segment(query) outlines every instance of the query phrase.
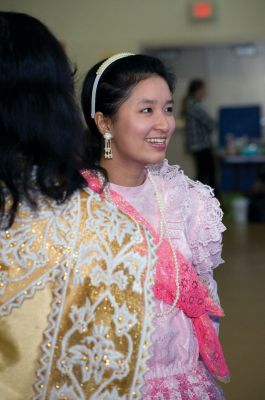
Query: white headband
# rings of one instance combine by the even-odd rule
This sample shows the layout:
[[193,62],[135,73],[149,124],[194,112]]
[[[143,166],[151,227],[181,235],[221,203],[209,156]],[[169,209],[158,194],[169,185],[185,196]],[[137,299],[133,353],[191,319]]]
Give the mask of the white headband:
[[104,71],[114,62],[119,59],[130,56],[134,55],[136,54],[130,53],[121,53],[114,55],[109,58],[102,63],[98,69],[96,73],[96,77],[93,86],[91,98],[91,116],[94,120],[95,113],[96,101],[96,94],[98,83]]

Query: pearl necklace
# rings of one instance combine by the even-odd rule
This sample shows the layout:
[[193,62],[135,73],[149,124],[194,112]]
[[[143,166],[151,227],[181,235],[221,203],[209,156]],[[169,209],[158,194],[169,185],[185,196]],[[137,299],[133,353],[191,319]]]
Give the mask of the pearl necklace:
[[148,169],[148,178],[153,187],[154,191],[156,197],[160,215],[160,235],[158,247],[165,236],[168,241],[172,252],[176,274],[175,278],[176,288],[176,295],[173,304],[167,310],[156,314],[160,317],[165,316],[171,313],[176,306],[179,299],[180,293],[179,270],[179,266],[176,254],[169,232],[164,211],[164,204],[152,175]]

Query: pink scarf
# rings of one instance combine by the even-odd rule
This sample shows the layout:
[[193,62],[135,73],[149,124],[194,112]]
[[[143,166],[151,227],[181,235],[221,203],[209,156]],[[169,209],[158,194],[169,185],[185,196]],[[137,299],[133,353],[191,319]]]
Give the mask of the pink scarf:
[[[209,314],[220,317],[224,315],[223,311],[213,301],[210,297],[207,290],[198,277],[194,269],[181,253],[176,251],[179,266],[180,284],[180,296],[177,305],[188,317],[192,319],[199,346],[200,355],[203,359],[205,364],[215,377],[224,382],[228,382],[230,374],[223,353],[222,348]],[[157,299],[161,300],[168,304],[173,304],[176,295],[175,268],[173,260],[171,247],[165,238],[157,249],[157,254],[158,260],[156,266],[156,276],[153,291]],[[132,217],[138,222],[144,225],[150,232],[154,238],[156,245],[159,240],[158,235],[145,219],[125,200],[117,193],[111,190],[110,192],[112,200],[121,211]],[[90,171],[85,170],[81,173],[86,180],[90,189],[104,196],[102,189],[102,184],[98,177]]]

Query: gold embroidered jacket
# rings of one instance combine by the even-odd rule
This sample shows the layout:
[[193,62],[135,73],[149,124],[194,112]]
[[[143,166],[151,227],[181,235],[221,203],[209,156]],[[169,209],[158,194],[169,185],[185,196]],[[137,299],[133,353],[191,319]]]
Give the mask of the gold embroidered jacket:
[[136,222],[118,210],[116,206],[88,189],[73,195],[71,199],[63,205],[58,205],[45,198],[40,198],[38,211],[34,212],[25,205],[21,205],[15,222],[9,230],[0,232],[0,313],[1,317],[0,332],[0,391],[2,400],[52,399],[79,400],[117,400],[141,399],[141,391],[149,350],[154,310],[154,301],[151,288],[154,280],[155,266],[155,248],[150,233]]

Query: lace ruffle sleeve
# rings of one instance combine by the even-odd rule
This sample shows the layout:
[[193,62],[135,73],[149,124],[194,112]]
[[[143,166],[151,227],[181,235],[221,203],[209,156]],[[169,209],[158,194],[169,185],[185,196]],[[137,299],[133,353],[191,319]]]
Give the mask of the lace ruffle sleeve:
[[225,229],[225,228],[222,222],[223,213],[220,207],[220,203],[214,196],[211,188],[200,183],[190,181],[190,214],[187,234],[189,243],[192,253],[193,263],[194,267],[199,275],[209,274],[213,269],[223,262],[221,257],[222,245],[222,233]]
[[[162,163],[164,164],[150,167],[153,176],[160,180],[158,182],[164,195],[165,203],[165,214],[169,233],[175,248],[183,254],[190,262],[204,284],[208,287],[209,293],[216,304],[220,304],[217,289],[217,285],[213,276],[213,269],[223,262],[221,257],[222,245],[222,233],[225,229],[222,220],[223,213],[220,207],[218,200],[214,197],[212,189],[199,182],[195,182],[187,177],[177,165],[170,166],[166,160]],[[218,331],[218,323],[215,323],[216,330]]]

